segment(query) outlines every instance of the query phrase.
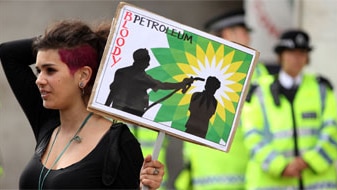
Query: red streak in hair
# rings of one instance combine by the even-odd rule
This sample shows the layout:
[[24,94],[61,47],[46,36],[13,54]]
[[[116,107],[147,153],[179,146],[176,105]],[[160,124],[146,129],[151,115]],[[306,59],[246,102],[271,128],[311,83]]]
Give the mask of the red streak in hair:
[[97,51],[89,45],[84,45],[75,48],[69,49],[59,49],[59,54],[62,61],[69,67],[71,74],[73,74],[80,68],[85,67],[83,66],[88,66],[92,69],[93,73],[93,76],[91,77],[92,83],[95,78],[97,72],[98,64],[98,58]]

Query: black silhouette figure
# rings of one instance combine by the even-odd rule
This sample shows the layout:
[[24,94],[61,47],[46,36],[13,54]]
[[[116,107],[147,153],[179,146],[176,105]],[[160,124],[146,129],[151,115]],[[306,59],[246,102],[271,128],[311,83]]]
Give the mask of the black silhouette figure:
[[133,53],[133,57],[134,61],[132,66],[125,67],[117,70],[113,81],[110,85],[110,92],[106,100],[105,105],[139,116],[143,115],[147,108],[149,103],[149,96],[147,90],[151,89],[156,92],[159,89],[169,90],[172,89],[183,89],[187,85],[193,82],[193,79],[186,78],[181,82],[175,83],[162,82],[154,79],[144,71],[149,66],[150,62],[150,57],[147,49],[142,48],[137,50]]
[[217,101],[214,95],[217,89],[219,89],[221,84],[219,80],[215,77],[212,76],[207,78],[205,86],[205,90],[202,92],[197,92],[192,95],[189,108],[190,114],[190,116],[185,126],[186,127],[186,131],[185,132],[204,138],[206,137],[207,132],[210,118],[212,117],[216,110],[217,106]]

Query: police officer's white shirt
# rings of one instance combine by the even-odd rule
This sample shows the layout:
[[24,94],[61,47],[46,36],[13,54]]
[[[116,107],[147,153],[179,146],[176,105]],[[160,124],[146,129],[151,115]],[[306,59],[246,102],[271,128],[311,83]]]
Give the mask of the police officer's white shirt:
[[279,76],[278,80],[279,80],[281,85],[285,88],[287,89],[291,89],[294,86],[298,86],[300,85],[302,80],[302,75],[303,77],[302,73],[297,76],[294,78],[287,74],[285,71],[281,70],[279,74]]

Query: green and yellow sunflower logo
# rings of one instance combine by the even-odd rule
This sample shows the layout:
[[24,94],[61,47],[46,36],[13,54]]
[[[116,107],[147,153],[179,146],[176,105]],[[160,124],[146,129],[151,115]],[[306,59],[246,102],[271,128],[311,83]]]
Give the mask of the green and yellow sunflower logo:
[[[168,35],[167,37],[169,48],[152,48],[151,50],[160,65],[160,66],[145,71],[154,78],[163,82],[177,82],[181,81],[185,78],[196,77],[205,79],[210,76],[215,76],[221,83],[220,87],[214,95],[217,101],[216,111],[209,121],[208,129],[206,139],[218,143],[225,144],[227,140],[237,113],[238,104],[253,56],[242,51],[209,39],[191,33],[187,34],[193,37],[192,43],[177,39]],[[164,101],[160,102],[160,107],[154,118],[154,122],[169,122],[172,128],[185,131],[185,124],[189,117],[189,106],[192,94],[203,90],[205,81],[195,81],[185,93],[179,91]],[[150,101],[154,102],[161,98],[171,93],[166,90],[159,90],[156,92],[150,91]]]

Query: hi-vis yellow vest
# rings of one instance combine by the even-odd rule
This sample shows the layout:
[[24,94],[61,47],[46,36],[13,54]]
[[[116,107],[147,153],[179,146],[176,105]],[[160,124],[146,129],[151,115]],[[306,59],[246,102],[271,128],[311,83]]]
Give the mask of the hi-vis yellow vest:
[[243,144],[242,138],[242,133],[240,127],[239,127],[236,132],[235,136],[230,152],[228,153],[202,146],[186,142],[184,144],[185,158],[189,159],[190,169],[183,171],[185,175],[184,179],[182,174],[176,184],[177,189],[182,190],[188,189],[199,190],[220,190],[233,189],[238,190],[243,189],[245,184],[244,181],[246,165],[247,161],[249,157],[248,153]]
[[[184,159],[188,167],[181,172],[176,181],[175,184],[176,189],[181,190],[193,189],[194,190],[237,190],[244,189],[245,185],[245,179],[246,165],[249,159],[249,155],[244,145],[242,127],[238,126],[236,130],[235,136],[231,146],[230,152],[226,153],[198,145],[186,142],[184,144]],[[263,63],[258,63],[255,68],[251,81],[252,84],[256,84],[259,78],[266,75],[270,75],[266,67]]]
[[302,181],[305,189],[337,189],[336,183],[337,179],[335,164],[337,157],[337,120],[336,103],[334,95],[331,89],[324,84],[318,82],[315,76],[311,75],[304,75],[302,82],[296,93],[295,98],[292,105],[284,95],[278,92],[275,83],[274,77],[263,77],[259,82],[260,86],[255,91],[249,102],[245,103],[242,113],[243,117],[242,122],[243,129],[245,136],[245,143],[250,152],[250,159],[247,166],[246,181],[246,185],[247,189],[298,189],[299,185],[299,179],[282,177],[282,173],[286,166],[295,156],[294,150],[295,148],[293,135],[294,135],[293,127],[296,129],[297,137],[297,144],[301,156],[310,167],[302,171]]
[[262,63],[257,63],[255,69],[253,73],[253,75],[251,79],[251,83],[255,84],[256,83],[257,83],[260,77],[267,75],[269,75],[269,73],[267,67]]

